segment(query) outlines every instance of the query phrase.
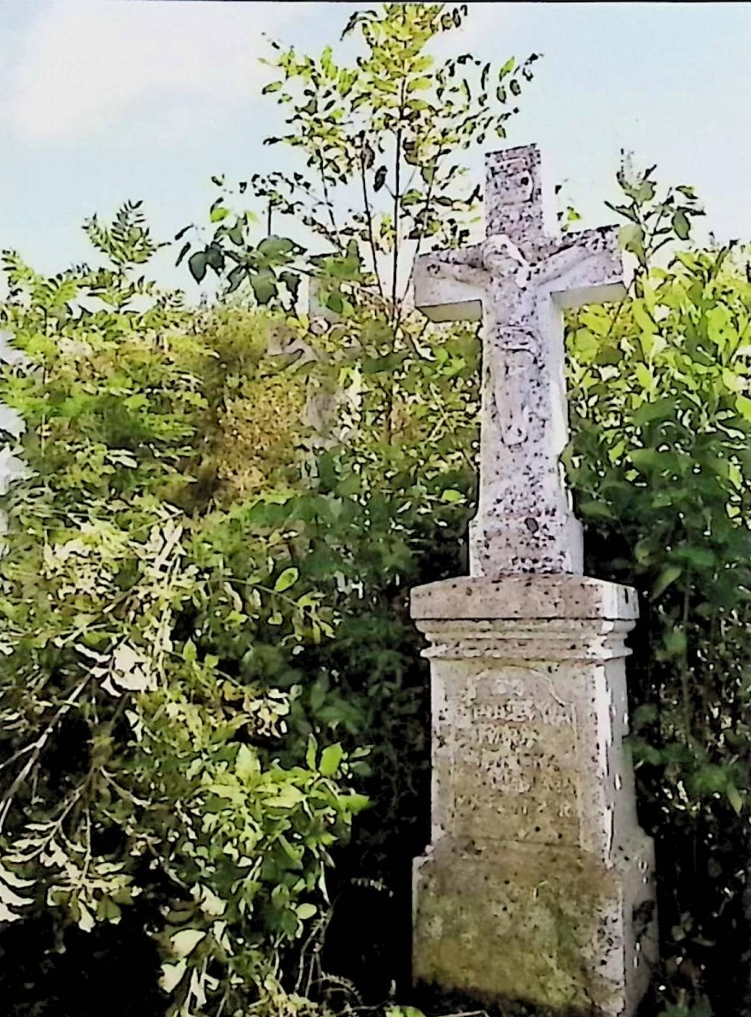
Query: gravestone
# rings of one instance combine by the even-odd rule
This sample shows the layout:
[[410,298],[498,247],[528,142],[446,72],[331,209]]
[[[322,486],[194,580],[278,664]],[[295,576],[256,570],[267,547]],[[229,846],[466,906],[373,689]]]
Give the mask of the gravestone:
[[554,239],[543,228],[539,149],[529,146],[488,155],[486,190],[486,241],[466,250],[440,252],[418,258],[413,277],[416,305],[435,321],[483,319],[483,364],[479,505],[470,530],[470,576],[434,584],[412,591],[412,617],[427,639],[432,681],[433,739],[432,840],[415,869],[414,979],[490,1001],[507,998],[551,1006],[562,1012],[630,1017],[647,987],[656,946],[652,843],[638,825],[632,767],[623,743],[627,728],[624,639],[638,618],[636,593],[617,585],[582,577],[582,541],[558,461],[567,439],[562,309],[617,298],[625,293],[615,230],[608,227]]
[[[306,381],[306,392],[302,420],[303,425],[311,430],[310,445],[312,449],[321,449],[345,442],[351,434],[352,422],[359,408],[360,394],[358,387],[352,383],[346,388],[337,384],[335,379],[324,372],[311,372]],[[321,361],[322,355],[313,345],[294,333],[287,326],[278,325],[271,331],[267,347],[267,355],[273,357],[283,357],[299,368],[311,363]],[[320,296],[319,285],[314,277],[309,280],[308,311],[311,334],[321,335],[339,320],[338,316],[325,305]]]

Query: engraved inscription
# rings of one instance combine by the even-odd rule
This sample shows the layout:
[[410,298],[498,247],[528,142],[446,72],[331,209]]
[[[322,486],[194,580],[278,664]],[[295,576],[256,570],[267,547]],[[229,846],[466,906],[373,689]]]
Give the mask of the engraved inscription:
[[512,668],[513,676],[482,676],[466,702],[466,724],[458,734],[454,764],[457,827],[466,829],[473,837],[497,839],[574,842],[578,840],[578,791],[575,724],[572,707],[555,695],[550,678],[531,670]]

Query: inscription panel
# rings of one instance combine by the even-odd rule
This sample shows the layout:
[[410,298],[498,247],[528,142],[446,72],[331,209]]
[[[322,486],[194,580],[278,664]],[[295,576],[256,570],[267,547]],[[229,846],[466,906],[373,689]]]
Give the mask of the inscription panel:
[[464,838],[482,842],[503,840],[579,844],[577,756],[577,736],[573,706],[560,699],[549,676],[531,669],[506,666],[502,672],[484,672],[464,695],[455,736],[453,765],[455,830]]

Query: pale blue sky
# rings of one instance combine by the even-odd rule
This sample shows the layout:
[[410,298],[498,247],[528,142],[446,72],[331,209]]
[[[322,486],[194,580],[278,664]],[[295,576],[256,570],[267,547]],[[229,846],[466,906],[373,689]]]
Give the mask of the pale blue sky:
[[[284,150],[263,148],[262,139],[279,128],[274,101],[259,94],[268,72],[257,63],[265,48],[261,32],[315,52],[339,37],[354,3],[234,3],[199,0],[0,0],[0,247],[15,247],[36,266],[50,273],[88,255],[79,223],[94,210],[109,216],[124,199],[142,198],[157,234],[168,239],[185,223],[202,217],[215,192],[208,178],[216,172],[237,180],[281,164]],[[584,213],[586,226],[610,220],[602,199],[614,196],[613,177],[622,147],[632,149],[641,164],[658,163],[658,177],[670,183],[694,183],[708,211],[707,224],[720,238],[751,236],[751,3],[482,3],[470,5],[470,17],[454,45],[496,62],[537,51],[544,55],[521,103],[522,112],[510,125],[508,144],[540,143],[549,183],[565,181],[565,193]],[[195,292],[182,270],[173,271],[167,253],[160,256],[160,276]]]

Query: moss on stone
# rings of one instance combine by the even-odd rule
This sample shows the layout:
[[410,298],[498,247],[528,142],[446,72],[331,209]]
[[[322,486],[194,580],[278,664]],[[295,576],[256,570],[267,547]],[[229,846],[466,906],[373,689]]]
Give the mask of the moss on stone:
[[[526,849],[489,855],[431,858],[421,871],[422,892],[415,933],[415,976],[419,980],[487,999],[511,998],[582,1014],[609,1013],[610,990],[605,978],[591,974],[595,940],[607,932],[606,922],[616,891],[610,871],[598,867],[593,857],[571,849],[558,851],[555,871],[550,871],[550,854],[535,851]],[[433,882],[432,892],[423,892],[426,881]]]

